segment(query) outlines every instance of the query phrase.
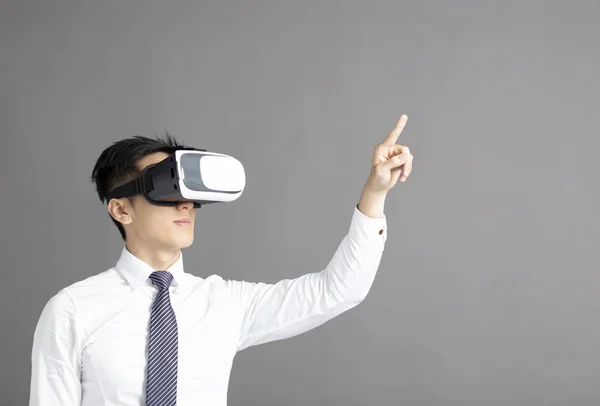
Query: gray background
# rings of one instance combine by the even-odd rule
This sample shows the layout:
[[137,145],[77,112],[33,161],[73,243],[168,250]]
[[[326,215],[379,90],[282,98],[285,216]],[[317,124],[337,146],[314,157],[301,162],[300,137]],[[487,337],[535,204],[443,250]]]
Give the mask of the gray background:
[[33,329],[45,302],[61,288],[111,267],[120,253],[123,243],[88,179],[98,154],[113,141],[136,134],[153,135],[169,130],[189,144],[240,157],[247,171],[247,190],[237,202],[199,209],[195,244],[183,252],[188,273],[271,282],[324,268],[344,235],[368,173],[372,149],[388,132],[402,112],[410,117],[399,143],[409,145],[415,157],[412,176],[394,189],[385,202],[390,234],[377,279],[367,299],[358,307],[305,335],[239,352],[234,364],[229,395],[230,405],[597,405],[600,401],[599,197],[598,114],[600,107],[600,2],[514,1],[509,2],[381,1],[47,1],[3,1],[0,16],[0,122],[2,126],[1,254],[2,258],[0,384],[2,406],[27,404]]

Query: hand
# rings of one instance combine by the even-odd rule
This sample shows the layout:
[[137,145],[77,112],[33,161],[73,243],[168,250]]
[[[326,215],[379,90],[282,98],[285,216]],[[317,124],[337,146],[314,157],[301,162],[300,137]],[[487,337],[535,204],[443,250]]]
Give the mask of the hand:
[[396,125],[384,140],[374,148],[370,175],[365,185],[365,192],[372,194],[386,194],[394,187],[398,180],[404,182],[410,174],[412,167],[413,157],[408,147],[396,144],[397,139],[402,132],[408,120],[407,115],[403,114]]

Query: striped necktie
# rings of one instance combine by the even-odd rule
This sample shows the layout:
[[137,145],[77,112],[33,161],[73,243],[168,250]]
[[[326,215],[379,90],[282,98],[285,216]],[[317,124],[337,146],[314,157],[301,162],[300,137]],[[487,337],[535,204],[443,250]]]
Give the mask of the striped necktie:
[[173,278],[172,274],[166,271],[156,271],[151,274],[150,278],[158,290],[151,309],[148,354],[148,363],[146,389],[146,406],[176,406],[177,390],[178,346],[178,336],[177,321],[170,302],[169,287]]

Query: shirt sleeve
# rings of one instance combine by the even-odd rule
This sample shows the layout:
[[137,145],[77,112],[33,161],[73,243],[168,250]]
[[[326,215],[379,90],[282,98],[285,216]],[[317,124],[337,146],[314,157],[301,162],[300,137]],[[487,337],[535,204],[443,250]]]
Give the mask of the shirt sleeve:
[[237,304],[241,307],[243,314],[238,345],[238,352],[248,347],[295,336],[310,330],[354,307],[364,300],[372,285],[381,259],[387,237],[386,217],[371,218],[359,211],[357,204],[354,209],[349,231],[344,237],[326,268],[318,272],[308,273],[294,279],[285,279],[273,284],[227,280],[226,285]]
[[32,365],[29,406],[79,406],[81,402],[80,336],[77,331],[75,306],[67,292],[63,289],[48,301],[42,312],[35,329],[31,359]]

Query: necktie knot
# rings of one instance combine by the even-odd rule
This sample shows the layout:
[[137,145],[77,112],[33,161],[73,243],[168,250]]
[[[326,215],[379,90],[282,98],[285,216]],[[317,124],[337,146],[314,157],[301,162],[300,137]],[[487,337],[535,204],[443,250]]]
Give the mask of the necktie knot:
[[166,271],[155,271],[149,277],[157,288],[160,290],[168,289],[173,278],[173,276],[170,272]]

